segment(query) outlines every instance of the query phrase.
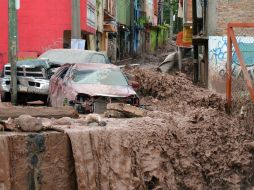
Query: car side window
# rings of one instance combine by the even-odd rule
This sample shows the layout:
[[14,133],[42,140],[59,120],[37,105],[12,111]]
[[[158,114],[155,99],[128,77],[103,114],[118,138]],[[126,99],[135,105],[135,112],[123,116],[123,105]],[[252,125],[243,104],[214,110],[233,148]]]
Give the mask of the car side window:
[[94,54],[91,59],[91,63],[106,63],[105,57],[102,55],[98,54]]

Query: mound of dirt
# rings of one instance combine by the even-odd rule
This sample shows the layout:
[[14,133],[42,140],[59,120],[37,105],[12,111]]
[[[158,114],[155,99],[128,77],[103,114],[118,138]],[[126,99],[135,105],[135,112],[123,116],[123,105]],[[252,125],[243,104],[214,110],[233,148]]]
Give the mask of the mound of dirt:
[[[162,103],[162,109],[164,110],[170,108],[177,108],[178,106],[182,107],[183,105],[192,106],[196,106],[210,108],[208,107],[216,108],[223,111],[225,104],[225,100],[220,96],[205,89],[196,86],[192,84],[192,82],[188,79],[186,75],[182,73],[177,73],[174,75],[165,74],[157,72],[153,69],[132,68],[128,68],[124,71],[129,75],[134,76],[134,80],[136,80],[141,85],[139,91],[138,89],[138,94],[145,99],[144,103],[145,102],[156,105],[160,107],[160,103]],[[154,98],[160,100],[154,102]],[[149,100],[149,97],[153,97]]]

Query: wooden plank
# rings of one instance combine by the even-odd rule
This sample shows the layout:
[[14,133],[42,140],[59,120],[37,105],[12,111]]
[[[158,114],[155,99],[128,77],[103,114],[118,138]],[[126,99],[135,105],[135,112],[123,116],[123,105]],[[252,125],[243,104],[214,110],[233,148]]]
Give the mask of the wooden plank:
[[20,116],[21,115],[30,115],[34,117],[53,118],[57,118],[68,117],[77,118],[78,116],[78,114],[76,110],[72,107],[57,107],[59,108],[51,107],[32,107],[26,106],[28,107],[22,107],[10,106],[8,107],[1,107],[0,110],[0,119],[5,120],[3,119],[8,119],[9,117],[14,118],[16,118]]
[[146,115],[146,111],[142,109],[128,104],[120,103],[109,103],[111,104],[107,104],[107,110],[113,110],[118,111],[122,113],[124,113],[125,116],[130,117],[142,117]]

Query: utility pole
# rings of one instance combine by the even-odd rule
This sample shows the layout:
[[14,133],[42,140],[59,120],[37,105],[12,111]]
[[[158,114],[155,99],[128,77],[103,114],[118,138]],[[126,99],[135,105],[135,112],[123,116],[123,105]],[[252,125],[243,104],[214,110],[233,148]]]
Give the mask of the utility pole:
[[170,15],[170,41],[172,41],[173,33],[173,29],[174,25],[173,21],[174,23],[173,18],[173,8],[174,4],[173,6],[173,0],[171,0],[169,1]]
[[131,41],[130,43],[131,49],[131,53],[130,51],[132,58],[134,55],[134,31],[135,33],[134,26],[135,13],[134,8],[134,1],[136,0],[130,0],[130,26],[131,24],[130,30],[131,28],[130,41]]
[[8,56],[9,62],[11,65],[11,101],[13,105],[16,105],[17,103],[17,65],[16,67],[17,59],[17,13],[16,9],[18,8],[17,5],[18,4],[19,4],[17,0],[8,0]]
[[71,33],[72,39],[81,39],[81,34],[80,17],[80,0],[72,0],[72,31]]
[[[198,47],[197,45],[193,45],[193,52],[194,56],[193,63],[193,68],[194,72],[193,81],[194,83],[198,83],[199,77],[199,71],[198,54]],[[198,34],[197,17],[197,7],[196,9],[197,1],[195,0],[193,0],[192,3],[193,25],[193,36],[196,36]]]

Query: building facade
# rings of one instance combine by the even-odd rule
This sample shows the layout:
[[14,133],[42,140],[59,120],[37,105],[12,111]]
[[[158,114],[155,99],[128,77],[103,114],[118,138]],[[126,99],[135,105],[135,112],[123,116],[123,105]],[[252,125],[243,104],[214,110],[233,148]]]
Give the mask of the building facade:
[[[60,4],[58,0],[52,0],[48,3],[42,0],[36,0],[32,2],[28,0],[22,0],[20,9],[17,11],[18,23],[18,53],[20,57],[27,58],[33,58],[39,55],[49,49],[56,48],[70,48],[72,20],[71,14],[72,8],[70,0],[62,0]],[[80,0],[80,23],[82,34],[82,38],[86,40],[86,49],[88,49],[90,44],[90,40],[89,36],[95,34],[96,30],[96,23],[93,22],[93,15],[88,10],[95,7],[94,2],[93,1],[89,2],[85,0]],[[8,62],[8,0],[0,0],[0,39],[0,66]]]
[[131,9],[131,1],[129,0],[117,0],[117,22],[118,26],[117,45],[117,60],[121,60],[129,58],[131,56],[130,52],[131,38],[131,32],[130,28],[131,14],[130,15]]
[[[85,49],[100,51],[107,53],[112,63],[134,56],[139,56],[146,52],[156,49],[154,44],[158,45],[158,38],[160,38],[160,30],[151,27],[157,26],[158,18],[159,0],[80,0],[80,16],[81,38],[85,40]],[[60,4],[58,0],[52,0],[48,3],[42,0],[36,0],[32,2],[28,0],[22,0],[20,9],[17,11],[18,15],[18,59],[28,59],[35,58],[47,50],[57,48],[71,48],[72,12],[72,0],[62,0]],[[8,0],[0,0],[0,70],[8,61]],[[153,34],[150,30],[154,30]]]

